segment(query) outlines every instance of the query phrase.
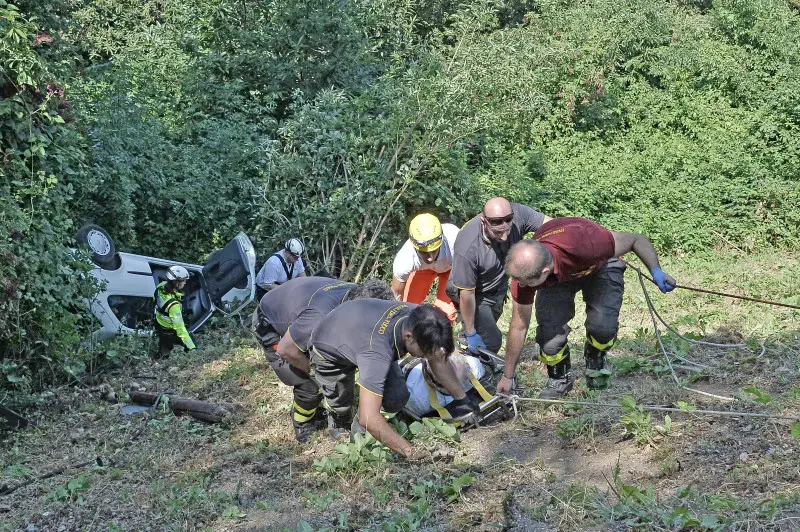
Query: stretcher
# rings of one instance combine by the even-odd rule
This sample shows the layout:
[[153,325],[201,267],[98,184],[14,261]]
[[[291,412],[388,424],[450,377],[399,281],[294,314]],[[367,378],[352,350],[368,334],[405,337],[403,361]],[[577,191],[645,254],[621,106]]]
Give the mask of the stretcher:
[[[478,402],[480,409],[480,415],[472,413],[454,417],[447,405],[442,405],[439,400],[436,391],[446,394],[443,390],[434,380],[430,372],[423,368],[432,410],[423,417],[438,417],[462,431],[466,431],[472,428],[490,425],[504,421],[513,417],[513,408],[509,399],[495,394],[496,386],[503,374],[505,363],[504,359],[484,348],[479,348],[477,356],[468,352],[460,354],[476,357],[485,368],[484,376],[479,380],[472,374],[470,380],[472,387],[467,394],[473,402]],[[408,356],[399,362],[401,367],[405,374],[418,365],[425,364],[423,360]],[[413,420],[420,421],[423,418],[405,408],[401,414]]]

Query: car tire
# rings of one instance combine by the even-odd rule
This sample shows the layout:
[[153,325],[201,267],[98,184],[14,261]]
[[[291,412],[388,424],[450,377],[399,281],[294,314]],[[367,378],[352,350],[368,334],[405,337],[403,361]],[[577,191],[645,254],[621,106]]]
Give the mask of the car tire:
[[115,245],[108,232],[98,225],[91,224],[87,224],[80,229],[75,237],[78,243],[83,246],[89,251],[92,262],[101,268],[107,270],[115,270],[119,268],[121,264],[121,260],[116,251]]

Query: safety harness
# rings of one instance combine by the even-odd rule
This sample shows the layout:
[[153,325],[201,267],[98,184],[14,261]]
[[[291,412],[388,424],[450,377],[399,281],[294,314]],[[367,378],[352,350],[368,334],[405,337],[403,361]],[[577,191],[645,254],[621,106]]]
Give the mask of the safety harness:
[[[295,263],[291,264],[291,268],[287,265],[286,261],[282,255],[280,251],[273,254],[273,256],[277,257],[279,260],[287,277],[287,281],[292,279],[292,275],[294,270]],[[273,284],[281,284],[280,282],[276,282]]]
[[173,294],[165,294],[167,299],[162,299],[160,292],[165,287],[166,283],[165,281],[157,286],[154,293],[154,299],[157,312],[166,318],[169,318],[169,311],[172,306],[176,304],[180,304],[180,298],[183,294],[177,291]]

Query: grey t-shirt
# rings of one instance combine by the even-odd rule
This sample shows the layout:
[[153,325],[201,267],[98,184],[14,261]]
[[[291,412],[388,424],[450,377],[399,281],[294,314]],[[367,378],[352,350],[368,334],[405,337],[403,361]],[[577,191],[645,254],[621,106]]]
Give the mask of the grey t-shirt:
[[403,356],[407,352],[402,340],[402,323],[417,305],[408,303],[373,299],[364,299],[344,303],[331,312],[314,330],[311,343],[313,348],[324,358],[343,368],[358,368],[359,373],[358,385],[381,397],[384,393],[385,383],[393,362]]
[[[256,284],[261,287],[264,288],[274,284],[281,284],[287,282],[289,279],[281,261],[278,255],[282,254],[283,250],[279,250],[270,256],[259,271],[256,277]],[[292,279],[297,278],[306,271],[301,257],[293,264],[286,264]]]
[[347,293],[359,285],[322,277],[301,277],[289,281],[280,285],[266,294],[260,302],[261,313],[279,335],[284,336],[288,330],[293,341],[301,351],[307,351],[310,346],[311,333],[321,320],[332,310],[341,304]]
[[520,241],[525,234],[537,230],[544,220],[544,214],[522,204],[511,203],[514,216],[508,238],[505,242],[489,242],[484,238],[479,214],[464,225],[459,233],[454,245],[453,264],[449,280],[459,289],[474,290],[478,293],[486,293],[505,285],[508,280],[503,267],[510,246]]

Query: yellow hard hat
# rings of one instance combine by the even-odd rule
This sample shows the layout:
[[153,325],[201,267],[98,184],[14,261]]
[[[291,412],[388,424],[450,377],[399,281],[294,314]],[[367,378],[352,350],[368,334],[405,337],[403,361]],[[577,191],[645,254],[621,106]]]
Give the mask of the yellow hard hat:
[[415,249],[422,252],[431,252],[440,248],[443,242],[443,235],[441,223],[436,216],[428,213],[423,213],[413,218],[409,227],[409,235],[411,242]]

